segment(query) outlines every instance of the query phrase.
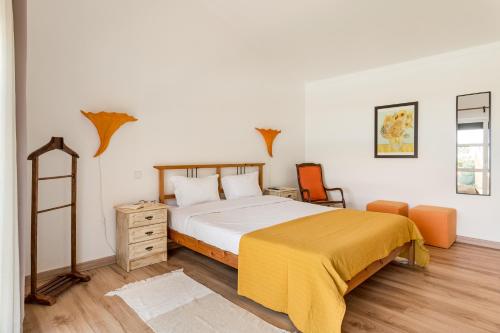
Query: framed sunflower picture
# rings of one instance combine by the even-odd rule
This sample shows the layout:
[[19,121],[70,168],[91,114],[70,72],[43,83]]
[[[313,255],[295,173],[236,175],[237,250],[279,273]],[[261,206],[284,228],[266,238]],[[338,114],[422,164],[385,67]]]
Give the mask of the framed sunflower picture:
[[380,106],[375,107],[375,138],[374,151],[375,158],[418,158],[418,102],[410,102],[406,103]]

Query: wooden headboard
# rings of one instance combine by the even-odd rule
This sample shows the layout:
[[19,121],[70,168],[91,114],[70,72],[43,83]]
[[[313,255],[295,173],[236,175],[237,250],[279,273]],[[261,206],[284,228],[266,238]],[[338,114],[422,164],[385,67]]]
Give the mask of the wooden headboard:
[[166,200],[175,198],[175,194],[169,194],[165,193],[165,172],[168,170],[186,170],[186,177],[198,177],[198,169],[215,169],[215,174],[219,175],[218,179],[219,187],[219,193],[224,193],[221,184],[221,170],[224,168],[236,168],[237,175],[246,173],[246,168],[257,167],[259,174],[259,184],[262,190],[263,186],[263,167],[266,163],[235,163],[231,164],[212,164],[178,165],[162,165],[154,166],[154,168],[158,170],[159,176],[159,202],[162,203]]

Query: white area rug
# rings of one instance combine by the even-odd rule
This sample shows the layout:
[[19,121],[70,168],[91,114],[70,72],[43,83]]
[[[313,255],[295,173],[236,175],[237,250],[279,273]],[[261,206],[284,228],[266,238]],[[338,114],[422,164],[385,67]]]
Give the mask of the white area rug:
[[239,332],[244,333],[267,332],[271,333],[288,331],[279,329],[264,321],[222,297],[184,274],[181,269],[169,273],[126,285],[120,289],[107,293],[106,296],[120,296],[156,333],[170,333],[225,332],[230,333]]

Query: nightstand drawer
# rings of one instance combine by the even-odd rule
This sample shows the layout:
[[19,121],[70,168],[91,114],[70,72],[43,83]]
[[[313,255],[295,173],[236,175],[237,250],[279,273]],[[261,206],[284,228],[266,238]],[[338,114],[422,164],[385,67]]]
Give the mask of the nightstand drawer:
[[164,238],[160,238],[152,240],[129,245],[129,260],[139,258],[153,254],[166,251],[167,249],[167,241],[166,237],[162,237]]
[[129,242],[130,244],[148,240],[157,239],[155,238],[165,237],[167,233],[167,223],[158,223],[160,224],[155,224],[142,227],[135,228],[129,229]]
[[165,209],[159,210],[153,210],[149,211],[130,214],[128,217],[129,225],[130,228],[160,223],[162,222],[166,222],[167,218],[167,213]]
[[295,191],[285,191],[287,192],[283,192],[279,195],[282,197],[290,198],[291,199],[296,200],[298,199],[297,192]]
[[162,253],[153,254],[153,255],[137,259],[136,260],[130,261],[129,266],[130,264],[130,270],[133,270],[142,267],[161,262],[166,260],[167,259],[166,252],[162,252]]

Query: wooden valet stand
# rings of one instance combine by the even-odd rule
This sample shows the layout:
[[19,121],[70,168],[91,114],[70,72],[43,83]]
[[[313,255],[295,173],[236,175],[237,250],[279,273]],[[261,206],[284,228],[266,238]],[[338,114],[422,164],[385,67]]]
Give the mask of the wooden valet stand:
[[[76,268],[76,205],[77,183],[77,164],[78,154],[65,145],[62,137],[52,137],[49,143],[33,152],[28,156],[28,160],[32,160],[32,195],[31,218],[31,287],[30,294],[26,296],[25,303],[35,303],[45,305],[51,305],[55,303],[58,295],[75,284],[82,282],[86,282],[90,280],[89,276],[79,273]],[[60,275],[41,286],[37,288],[37,236],[38,214],[64,208],[71,207],[71,272]],[[48,180],[60,179],[62,178],[71,178],[71,203],[38,211],[38,182]],[[55,149],[61,150],[71,156],[72,162],[72,170],[70,175],[55,176],[47,177],[39,177],[39,157],[44,154]]]

